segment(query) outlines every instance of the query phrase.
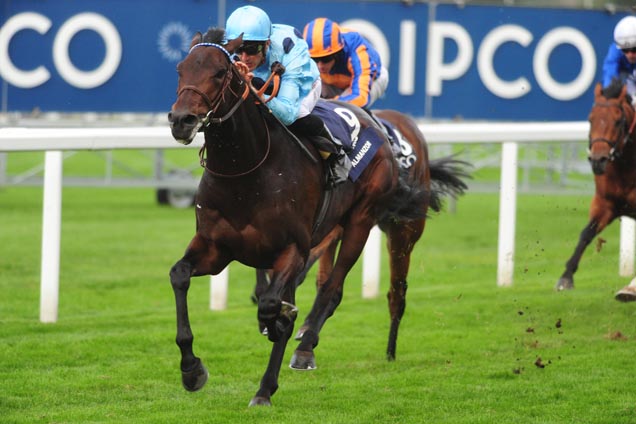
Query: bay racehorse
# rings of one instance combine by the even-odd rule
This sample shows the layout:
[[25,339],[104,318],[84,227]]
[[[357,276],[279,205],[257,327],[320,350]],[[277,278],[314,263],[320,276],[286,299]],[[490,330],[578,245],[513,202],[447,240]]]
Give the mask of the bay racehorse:
[[[636,218],[636,137],[635,133],[636,121],[636,114],[625,86],[619,80],[615,80],[604,90],[598,82],[594,91],[595,98],[589,117],[590,126],[589,137],[589,160],[594,174],[595,192],[591,202],[588,223],[580,234],[578,243],[573,254],[566,263],[566,268],[556,285],[556,290],[572,289],[574,285],[573,276],[577,269],[581,258],[586,248],[597,235],[618,217],[624,216]],[[636,288],[633,284],[620,290],[616,295],[616,300],[627,301],[636,300]]]
[[[257,316],[273,345],[267,367],[250,405],[270,405],[272,395],[278,390],[278,380],[285,348],[292,333],[297,311],[295,300],[296,282],[307,266],[311,250],[340,227],[342,232],[339,250],[331,273],[324,287],[338,288],[360,255],[372,226],[384,223],[392,239],[393,251],[409,252],[423,230],[427,207],[431,200],[430,175],[425,154],[418,157],[417,170],[410,175],[402,174],[386,137],[355,182],[350,180],[330,190],[324,184],[327,167],[320,158],[318,150],[309,142],[297,139],[277,120],[248,83],[232,60],[232,53],[243,43],[240,38],[223,43],[223,29],[211,29],[204,36],[198,33],[193,37],[189,53],[177,67],[178,77],[177,97],[168,116],[173,137],[183,144],[190,144],[200,130],[206,138],[199,154],[204,170],[195,199],[196,231],[183,256],[170,270],[170,279],[175,297],[177,321],[176,341],[181,353],[180,367],[183,386],[190,391],[201,390],[208,378],[208,371],[193,350],[193,335],[189,321],[187,298],[191,277],[220,273],[231,261],[238,261],[253,268],[272,269],[270,285],[258,298]],[[356,124],[360,138],[384,137],[383,133],[363,110],[342,104]],[[324,290],[320,300],[330,306],[316,311],[332,311],[340,300],[336,290]],[[319,326],[326,316],[315,316]],[[303,339],[312,334],[315,329],[305,331]],[[413,146],[421,154],[424,146]],[[406,263],[409,258],[394,258]]]

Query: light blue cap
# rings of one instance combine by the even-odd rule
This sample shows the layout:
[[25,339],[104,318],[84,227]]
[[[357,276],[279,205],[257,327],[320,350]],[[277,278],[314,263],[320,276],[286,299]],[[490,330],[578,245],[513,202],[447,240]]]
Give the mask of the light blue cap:
[[243,41],[267,41],[270,37],[272,29],[271,21],[267,14],[260,8],[253,6],[244,6],[235,10],[228,18],[226,24],[226,39],[231,40],[237,38],[243,33]]

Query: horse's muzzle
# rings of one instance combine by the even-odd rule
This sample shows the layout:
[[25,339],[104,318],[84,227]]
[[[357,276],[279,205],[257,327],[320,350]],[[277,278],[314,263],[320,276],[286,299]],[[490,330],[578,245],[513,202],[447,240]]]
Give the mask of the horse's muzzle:
[[176,113],[172,111],[168,113],[168,120],[170,124],[172,134],[176,141],[182,144],[187,145],[193,141],[197,133],[203,124],[200,118],[193,114]]
[[596,175],[601,175],[605,173],[605,171],[608,161],[609,163],[609,158],[607,157],[591,158],[592,157],[588,158],[588,159],[591,165],[593,173]]

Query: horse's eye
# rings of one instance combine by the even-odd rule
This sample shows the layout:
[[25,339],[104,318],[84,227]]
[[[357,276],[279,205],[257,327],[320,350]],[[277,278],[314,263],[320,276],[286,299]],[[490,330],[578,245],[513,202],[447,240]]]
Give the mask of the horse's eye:
[[218,78],[219,79],[224,77],[226,73],[226,70],[222,69],[219,69],[214,76],[214,78]]

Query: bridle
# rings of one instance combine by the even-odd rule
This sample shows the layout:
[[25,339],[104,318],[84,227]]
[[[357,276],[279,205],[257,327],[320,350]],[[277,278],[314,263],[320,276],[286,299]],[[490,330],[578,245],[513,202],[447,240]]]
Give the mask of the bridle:
[[594,143],[603,142],[607,144],[610,148],[609,160],[612,161],[620,157],[621,151],[617,151],[616,147],[621,143],[621,145],[625,145],[633,134],[636,127],[636,111],[634,111],[632,121],[627,129],[627,113],[623,105],[621,104],[606,102],[598,103],[600,102],[595,102],[592,107],[604,107],[608,108],[615,107],[621,111],[621,118],[618,122],[621,131],[616,139],[612,140],[602,137],[590,138],[588,149],[588,155]]
[[[221,87],[213,99],[210,99],[208,95],[194,85],[188,85],[184,86],[177,92],[177,98],[185,91],[189,90],[195,92],[200,95],[208,107],[208,111],[202,121],[202,128],[206,128],[211,124],[219,124],[225,121],[231,117],[241,104],[248,97],[250,89],[249,85],[241,78],[239,78],[239,87],[244,85],[244,89],[242,95],[236,92],[229,86],[235,76],[238,76],[238,72],[232,62],[230,53],[221,45],[214,43],[199,43],[191,47],[188,54],[198,47],[213,47],[219,49],[225,54],[229,61],[231,66],[226,73]],[[228,90],[235,96],[236,101],[225,115],[218,117],[213,117],[222,103],[224,93]]]
[[[188,54],[197,47],[212,47],[217,49],[224,53],[230,64],[230,66],[224,77],[221,87],[213,99],[212,99],[204,92],[194,85],[186,85],[181,88],[177,94],[177,98],[186,90],[193,91],[201,96],[208,107],[208,111],[205,116],[201,121],[201,129],[208,128],[211,124],[218,125],[229,119],[249,96],[251,89],[250,85],[241,77],[237,68],[233,63],[230,53],[221,45],[216,43],[199,43],[191,47]],[[245,171],[234,174],[224,174],[211,170],[207,165],[207,160],[205,156],[206,148],[206,141],[199,151],[200,165],[213,176],[224,178],[232,178],[244,176],[254,171],[262,165],[269,156],[271,144],[271,139],[269,129],[265,123],[267,139],[267,148],[262,158],[252,168]],[[226,113],[220,117],[215,117],[218,110],[225,100],[224,95],[227,91],[231,92],[236,100]],[[230,84],[234,79],[238,79],[239,83],[239,90],[235,91]],[[240,94],[240,87],[244,87],[243,92]]]

